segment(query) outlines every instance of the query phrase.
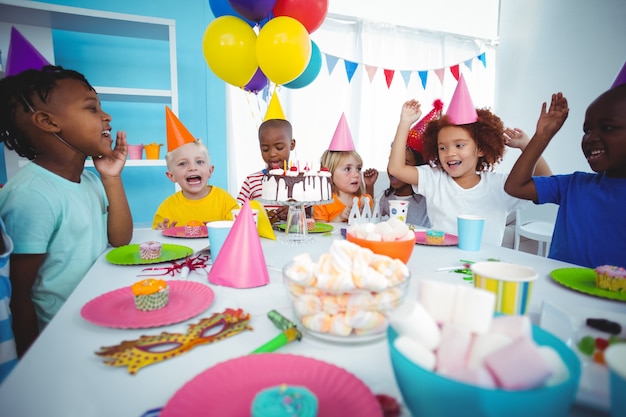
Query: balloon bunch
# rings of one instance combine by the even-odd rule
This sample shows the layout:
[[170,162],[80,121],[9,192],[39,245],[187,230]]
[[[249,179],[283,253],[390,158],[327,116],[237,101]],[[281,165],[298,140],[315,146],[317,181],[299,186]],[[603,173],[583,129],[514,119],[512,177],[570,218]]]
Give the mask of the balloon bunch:
[[309,34],[318,29],[324,20],[328,11],[328,0],[209,0],[209,5],[216,18],[206,28],[202,42],[203,54],[210,69],[223,81],[255,94],[262,90],[270,81],[288,88],[301,88],[310,84],[317,76],[321,68],[321,52],[315,43],[310,39]]

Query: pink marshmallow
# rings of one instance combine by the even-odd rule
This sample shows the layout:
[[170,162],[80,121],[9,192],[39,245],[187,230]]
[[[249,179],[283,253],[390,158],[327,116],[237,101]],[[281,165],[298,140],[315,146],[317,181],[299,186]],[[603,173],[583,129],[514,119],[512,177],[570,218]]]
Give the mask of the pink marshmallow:
[[487,368],[493,375],[499,387],[510,390],[520,390],[533,388],[542,385],[552,373],[552,369],[543,356],[535,343],[529,339],[521,338],[514,341],[508,345],[492,353],[485,358],[485,364]]
[[482,334],[488,332],[492,322],[496,298],[495,294],[486,290],[463,286],[459,285],[456,292],[455,308],[453,314],[452,322],[458,325],[466,327],[469,330],[478,334]]
[[502,316],[498,316],[493,319],[490,329],[490,333],[498,333],[506,336],[513,340],[523,337],[528,339],[532,339],[532,324],[530,319],[528,316],[514,315],[504,315]]
[[502,334],[496,333],[487,333],[485,334],[475,335],[469,350],[467,364],[469,368],[477,368],[483,366],[484,358],[490,354],[502,348],[512,342],[512,339]]
[[418,283],[418,300],[430,314],[436,322],[440,324],[453,321],[452,320],[456,299],[456,291],[459,286],[454,284],[447,283],[431,280],[420,280]]
[[446,375],[450,378],[464,383],[478,386],[489,389],[492,389],[496,388],[496,383],[490,372],[484,367],[480,367],[472,369],[464,367],[449,370]]
[[436,370],[440,373],[446,376],[449,370],[454,369],[465,368],[468,353],[472,340],[472,334],[468,329],[454,325],[446,322],[441,329],[441,342],[436,354],[437,359]]

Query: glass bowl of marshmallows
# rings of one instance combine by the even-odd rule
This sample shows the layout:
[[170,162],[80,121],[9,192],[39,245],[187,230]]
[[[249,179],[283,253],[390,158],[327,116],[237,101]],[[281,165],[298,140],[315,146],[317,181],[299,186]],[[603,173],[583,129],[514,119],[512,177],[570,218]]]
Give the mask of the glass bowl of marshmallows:
[[313,260],[308,253],[298,255],[283,268],[283,280],[289,295],[292,307],[299,326],[305,333],[328,341],[346,343],[359,343],[379,340],[385,338],[388,322],[388,315],[404,301],[409,287],[410,272],[402,261],[378,254],[345,240],[334,240],[328,253],[322,254],[317,261]]

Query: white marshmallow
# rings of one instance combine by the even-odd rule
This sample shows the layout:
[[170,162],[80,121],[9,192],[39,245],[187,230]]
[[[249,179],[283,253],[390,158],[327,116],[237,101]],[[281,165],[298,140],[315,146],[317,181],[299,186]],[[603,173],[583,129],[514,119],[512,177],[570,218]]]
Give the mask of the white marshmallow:
[[423,346],[425,349],[432,350],[436,349],[440,345],[441,337],[441,333],[437,324],[424,308],[422,305],[410,299],[389,314],[389,322],[399,335],[408,336]]
[[458,285],[431,280],[418,280],[418,290],[417,295],[419,303],[423,305],[436,322],[440,324],[452,321],[456,299],[456,290]]
[[557,351],[548,346],[539,346],[538,348],[541,355],[549,365],[552,371],[551,375],[545,382],[545,386],[555,386],[569,379],[570,373],[567,366]]
[[427,370],[432,371],[434,368],[436,360],[434,354],[431,350],[427,349],[410,337],[400,335],[394,341],[394,346],[404,357],[421,367]]
[[495,294],[490,291],[457,285],[455,306],[453,314],[453,323],[463,326],[476,333],[481,334],[488,332],[492,322],[496,299]]
[[530,319],[528,316],[514,315],[505,315],[501,316],[498,316],[493,319],[490,329],[490,333],[499,333],[504,335],[513,340],[522,337],[532,339],[532,324]]

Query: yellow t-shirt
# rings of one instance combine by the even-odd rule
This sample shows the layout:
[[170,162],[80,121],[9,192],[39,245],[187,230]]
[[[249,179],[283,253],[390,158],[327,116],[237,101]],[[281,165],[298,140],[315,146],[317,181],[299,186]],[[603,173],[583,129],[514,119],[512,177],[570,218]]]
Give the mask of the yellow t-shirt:
[[[331,203],[323,205],[315,205],[313,208],[313,219],[321,221],[330,221],[339,215],[347,206],[341,202],[334,192],[333,197],[334,201]],[[362,199],[365,197],[369,197],[370,207],[371,209],[373,206],[373,198],[368,194],[362,194],[360,197],[360,204],[362,204]]]
[[175,193],[164,200],[156,211],[153,221],[153,229],[166,218],[171,222],[176,221],[176,226],[185,226],[189,221],[196,220],[204,222],[223,220],[232,220],[232,214],[230,210],[240,208],[235,199],[225,190],[215,186],[211,186],[211,190],[208,195],[201,199],[197,200],[191,200],[186,198],[181,191]]

